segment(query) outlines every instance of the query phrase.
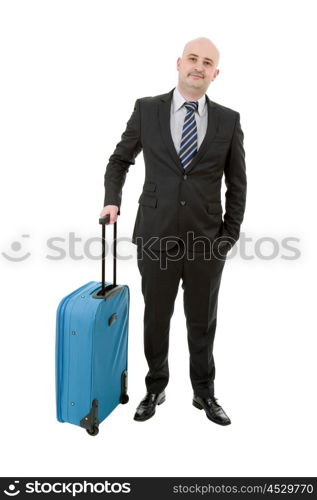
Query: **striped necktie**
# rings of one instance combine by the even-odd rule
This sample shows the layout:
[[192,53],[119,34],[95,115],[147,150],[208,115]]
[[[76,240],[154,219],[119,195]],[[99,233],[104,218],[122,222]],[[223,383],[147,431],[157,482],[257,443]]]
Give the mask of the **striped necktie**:
[[188,101],[184,103],[187,110],[183,126],[181,142],[180,146],[179,155],[183,168],[187,167],[197,152],[197,128],[195,116],[195,112],[198,108],[198,101]]

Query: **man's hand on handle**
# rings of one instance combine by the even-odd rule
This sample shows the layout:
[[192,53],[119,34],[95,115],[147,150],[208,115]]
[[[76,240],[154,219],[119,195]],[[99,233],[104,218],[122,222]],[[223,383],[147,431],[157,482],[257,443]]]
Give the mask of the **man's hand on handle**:
[[106,205],[102,210],[100,214],[100,217],[104,217],[109,214],[110,216],[110,220],[109,224],[112,224],[117,221],[118,215],[119,207],[115,205]]

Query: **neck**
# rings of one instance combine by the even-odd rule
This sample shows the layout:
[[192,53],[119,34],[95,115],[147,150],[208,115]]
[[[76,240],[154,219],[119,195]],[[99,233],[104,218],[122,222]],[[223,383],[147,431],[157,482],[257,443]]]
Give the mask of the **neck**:
[[181,86],[177,85],[177,88],[180,93],[184,98],[187,101],[196,101],[200,99],[200,98],[205,94],[200,92],[202,91],[196,93],[193,91],[189,91],[180,87]]

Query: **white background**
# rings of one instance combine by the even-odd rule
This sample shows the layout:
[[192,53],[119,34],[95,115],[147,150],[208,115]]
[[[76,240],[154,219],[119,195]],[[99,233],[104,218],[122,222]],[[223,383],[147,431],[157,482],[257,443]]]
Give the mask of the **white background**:
[[[23,476],[297,476],[317,475],[312,453],[316,446],[316,282],[315,278],[316,226],[315,222],[316,140],[314,2],[304,1],[137,1],[10,1],[0,3],[1,91],[1,251],[15,259],[29,252],[29,258],[16,263],[1,253],[1,425],[2,475]],[[188,40],[198,36],[210,37],[220,49],[219,75],[206,92],[212,100],[239,111],[244,132],[248,179],[247,209],[241,230],[249,239],[247,253],[255,258],[243,259],[238,242],[236,255],[226,263],[219,299],[219,316],[214,350],[216,365],[216,396],[233,421],[231,427],[216,426],[192,406],[185,321],[180,287],[171,324],[170,347],[170,377],[166,403],[158,408],[155,417],[143,423],[133,421],[134,410],[145,393],[144,377],[148,369],[143,354],[143,299],[134,245],[129,241],[120,247],[121,253],[131,258],[119,261],[118,282],[130,285],[131,295],[129,346],[129,404],[119,406],[101,426],[99,435],[93,439],[79,427],[58,423],[55,418],[55,314],[60,299],[89,280],[100,280],[100,262],[89,257],[83,247],[89,238],[100,237],[99,214],[104,203],[103,172],[132,112],[135,98],[168,92],[177,84],[176,60]],[[144,177],[144,166],[142,152],[126,178],[118,234],[130,240]],[[254,245],[261,238],[275,238],[278,256],[262,259]],[[64,238],[65,259],[53,261],[46,241],[52,237]],[[283,249],[283,238],[298,238],[299,259],[283,259],[293,253]],[[76,243],[76,258],[69,255],[68,244],[72,231],[81,240]],[[272,243],[260,245],[263,256],[272,254]],[[100,249],[96,241],[89,250],[97,257]]]

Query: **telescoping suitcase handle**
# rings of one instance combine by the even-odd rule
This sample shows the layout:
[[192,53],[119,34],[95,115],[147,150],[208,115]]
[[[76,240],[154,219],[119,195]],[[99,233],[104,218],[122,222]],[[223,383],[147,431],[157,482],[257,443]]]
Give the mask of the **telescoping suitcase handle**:
[[[99,222],[102,226],[102,287],[100,295],[104,295],[106,290],[105,265],[105,245],[106,239],[105,241],[106,232],[105,227],[110,221],[110,216],[109,214],[104,217],[99,218]],[[117,287],[116,280],[116,267],[117,245],[117,222],[114,222],[113,227],[113,284],[107,287],[108,290]]]

